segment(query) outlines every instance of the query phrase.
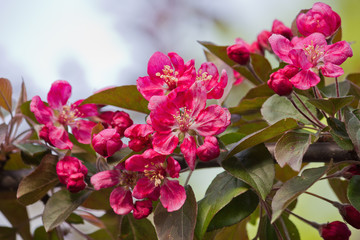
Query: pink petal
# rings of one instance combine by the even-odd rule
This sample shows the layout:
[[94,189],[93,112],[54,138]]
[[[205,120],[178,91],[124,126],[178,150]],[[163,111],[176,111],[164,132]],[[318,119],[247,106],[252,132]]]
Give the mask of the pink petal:
[[133,215],[135,219],[139,219],[147,217],[152,211],[152,201],[150,200],[145,200],[143,201],[136,201],[135,206],[133,210]]
[[298,68],[307,69],[314,67],[314,64],[310,63],[306,55],[302,49],[292,49],[289,53],[289,58],[290,58],[292,62],[292,66],[294,66]]
[[174,66],[175,71],[177,71],[179,75],[182,75],[185,69],[185,66],[183,58],[181,58],[178,54],[174,52],[169,52],[168,55],[171,61],[173,66]]
[[103,188],[106,188],[115,186],[120,183],[119,182],[120,172],[116,170],[106,170],[108,171],[103,171],[96,174],[92,176],[90,180],[92,185],[93,185],[95,190],[99,190]]
[[125,215],[129,213],[133,210],[133,201],[131,191],[127,190],[126,190],[122,187],[118,187],[114,189],[110,195],[110,205],[113,209],[115,213],[121,215]]
[[335,64],[328,62],[329,63],[324,63],[326,64],[320,67],[320,68],[323,75],[327,77],[338,77],[344,74],[344,70],[339,66]]
[[303,49],[305,45],[306,46],[310,46],[309,45],[317,47],[322,47],[327,46],[327,43],[324,35],[321,33],[315,32],[317,33],[313,33],[307,37],[302,39],[301,41],[297,42],[295,46],[293,47],[296,49]]
[[77,109],[81,114],[80,118],[84,118],[92,116],[97,116],[98,114],[98,109],[96,104],[88,104],[80,105],[83,101],[84,100],[79,100],[77,101],[71,105],[72,110],[73,109]]
[[350,44],[345,41],[341,41],[339,42],[335,42],[337,43],[328,46],[326,50],[326,55],[325,53],[324,60],[325,62],[329,62],[337,65],[341,65],[348,57],[352,57],[353,55],[352,48],[351,50]]
[[139,77],[137,80],[137,87],[138,91],[142,94],[145,99],[149,101],[150,100],[152,96],[156,96],[161,95],[159,96],[165,95],[165,90],[167,89],[163,87],[164,83],[164,81],[162,79],[158,78],[151,78],[148,76],[144,76],[146,77]]
[[180,185],[178,181],[174,180],[165,180],[164,184],[161,186],[160,193],[160,200],[162,204],[167,210],[169,212],[171,212],[179,210],[183,205],[186,199],[186,193],[184,187]]
[[97,123],[85,120],[78,120],[73,124],[71,124],[72,132],[75,138],[81,143],[86,144],[90,144],[91,142],[91,133],[92,129],[96,124]]
[[154,191],[156,187],[153,181],[152,181],[146,177],[139,179],[136,184],[136,185],[133,190],[133,196],[138,199],[142,199],[147,197],[149,195]]
[[171,157],[168,157],[167,160],[167,164],[166,171],[172,179],[173,178],[177,178],[179,177],[179,173],[181,169],[181,167],[179,163]]
[[295,87],[302,90],[306,90],[312,87],[317,85],[320,81],[320,77],[312,71],[310,70],[301,70],[300,72],[290,79],[290,82],[293,83],[294,87]]
[[53,112],[51,108],[45,105],[39,96],[34,96],[30,104],[30,108],[31,112],[33,112],[37,120],[40,124],[46,124],[44,125],[51,124],[52,124],[54,120],[53,119]]
[[220,155],[220,151],[218,141],[216,137],[211,136],[207,136],[204,140],[204,144],[197,148],[196,153],[201,161],[209,161],[219,156]]
[[152,142],[154,150],[159,153],[165,155],[170,154],[174,151],[178,144],[179,140],[177,134],[173,132],[165,133],[164,134],[156,132],[153,136],[153,142]]
[[61,127],[49,126],[49,140],[51,143],[51,144],[60,149],[72,149],[73,145],[73,144],[70,140],[68,134],[62,126]]
[[67,81],[59,80],[54,82],[51,86],[51,88],[47,96],[47,100],[51,108],[59,110],[66,104],[71,95],[71,86]]
[[162,70],[163,70],[165,65],[167,65],[171,67],[172,69],[172,65],[170,59],[164,54],[160,52],[155,52],[150,58],[148,63],[148,67],[147,69],[148,75],[152,78],[158,78],[156,75],[158,72],[162,74],[163,73]]
[[185,160],[187,163],[191,170],[193,170],[195,169],[196,151],[196,143],[194,137],[190,136],[186,138],[185,138],[183,142],[180,146],[180,149],[184,156]]
[[289,52],[293,47],[293,46],[289,40],[283,36],[278,34],[272,34],[269,38],[268,40],[270,44],[272,49],[277,56],[282,60],[287,63],[292,63],[290,58],[288,56]]
[[202,136],[207,136],[216,135],[222,133],[230,123],[230,114],[228,110],[218,105],[212,105],[200,112],[200,113],[196,119],[195,123],[189,128],[194,130],[197,132]]

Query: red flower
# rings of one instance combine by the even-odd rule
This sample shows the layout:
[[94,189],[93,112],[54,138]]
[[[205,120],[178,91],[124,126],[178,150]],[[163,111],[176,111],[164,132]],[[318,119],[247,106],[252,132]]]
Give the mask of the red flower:
[[115,111],[117,112],[109,111],[105,111],[107,112],[102,112],[99,117],[101,118],[106,129],[107,128],[114,128],[120,134],[120,138],[124,136],[124,131],[133,124],[133,122],[129,114],[123,111]]
[[291,29],[283,24],[282,22],[278,20],[274,20],[273,22],[272,29],[272,33],[277,34],[279,34],[285,37],[290,40],[292,39],[293,35]]
[[198,147],[196,151],[196,153],[200,160],[205,162],[214,159],[220,155],[220,151],[218,142],[216,138],[216,137],[211,136],[207,136],[204,140],[204,144]]
[[320,228],[320,233],[324,240],[349,240],[349,238],[351,234],[351,232],[345,223],[339,221],[335,221],[330,223],[322,225]]
[[324,3],[318,2],[313,5],[313,6],[308,12],[304,13],[300,13],[297,17],[296,21],[297,27],[300,33],[305,36],[308,36],[316,32],[321,33],[327,37],[332,36],[339,28],[341,24],[341,18],[337,13],[333,11],[331,7]]
[[135,124],[130,127],[126,129],[124,133],[125,137],[130,138],[130,140],[128,144],[129,148],[136,152],[139,152],[145,149],[151,148],[151,142],[152,138],[151,135],[154,131],[150,125],[146,124]]
[[56,166],[56,170],[59,180],[61,183],[66,185],[69,191],[74,193],[78,192],[82,190],[86,187],[86,182],[85,184],[84,179],[86,176],[88,171],[86,167],[82,164],[80,160],[74,157],[68,156],[66,156],[58,162]]
[[197,73],[197,76],[196,81],[201,82],[202,85],[206,88],[207,94],[207,98],[210,99],[219,99],[223,96],[224,90],[226,86],[228,81],[228,77],[226,71],[224,70],[222,71],[221,76],[219,79],[219,74],[217,68],[214,63],[208,62],[204,62],[201,66]]

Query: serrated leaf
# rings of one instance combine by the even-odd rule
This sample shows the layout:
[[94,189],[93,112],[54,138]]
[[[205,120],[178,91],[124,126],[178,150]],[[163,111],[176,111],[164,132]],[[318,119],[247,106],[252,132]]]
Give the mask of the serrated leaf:
[[332,116],[334,116],[339,110],[345,106],[346,106],[352,102],[354,98],[354,96],[348,96],[344,97],[333,98],[313,99],[309,99],[308,102],[312,104],[319,109],[324,111]]
[[360,156],[360,121],[354,113],[349,111],[345,111],[344,115],[345,119],[345,126],[348,134],[354,146],[354,148],[358,156]]
[[289,118],[285,119],[283,119],[270,126],[267,127],[251,134],[243,138],[238,142],[235,145],[229,152],[225,159],[227,159],[233,156],[237,153],[248,148],[255,146],[261,143],[263,143],[275,137],[282,135],[286,131],[294,129],[298,127],[297,121],[293,119]]
[[248,185],[242,181],[232,176],[226,172],[224,172],[217,175],[209,186],[203,199],[198,202],[198,212],[196,225],[195,230],[195,234],[198,240],[203,239],[204,235],[207,230],[208,226],[215,215],[218,212],[225,206],[235,197],[244,192],[248,190]]
[[18,201],[25,205],[28,205],[34,203],[39,200],[51,189],[59,183],[58,177],[56,173],[56,169],[57,157],[52,155],[46,155],[42,160],[40,164],[32,173],[27,176],[20,182],[17,194]]
[[139,112],[147,114],[149,113],[148,107],[148,102],[140,93],[137,89],[136,85],[128,85],[124,86],[116,87],[104,90],[93,95],[85,99],[81,104],[91,103],[107,105],[110,105],[122,108]]
[[262,199],[265,199],[269,192],[271,191],[274,179],[275,173],[274,165],[272,157],[270,153],[267,149],[263,143],[258,145],[244,150],[232,157],[227,159],[222,162],[222,167],[226,170],[232,175],[240,179],[248,184],[255,189],[255,190]]
[[[274,95],[267,99],[264,103],[261,109],[261,113],[263,117],[268,123],[272,124],[282,119],[288,118],[292,118],[302,122],[306,124],[312,124],[301,114],[300,114],[287,98],[278,95]],[[316,111],[315,107],[311,104],[307,102],[307,97],[299,96],[305,104],[310,111],[315,115]],[[302,111],[307,115],[307,111],[295,97],[293,100]]]
[[249,190],[244,193],[232,199],[230,203],[228,204],[217,213],[211,221],[208,227],[208,231],[210,231],[233,225],[234,224],[238,223],[250,215],[257,208],[259,201],[258,197],[253,191]]
[[158,239],[161,240],[173,239],[182,240],[190,240],[194,238],[194,234],[197,212],[197,205],[196,201],[195,196],[189,184],[186,188],[186,193],[187,197],[185,202],[181,209],[170,213],[161,205],[163,204],[158,204],[154,212],[154,221]]
[[347,190],[347,195],[350,202],[359,212],[360,210],[360,187],[359,189],[360,183],[360,176],[358,175],[354,175],[349,182],[349,184]]
[[28,240],[32,239],[30,231],[30,223],[26,207],[21,204],[17,201],[16,200],[16,193],[14,192],[10,192],[0,191],[0,210],[10,223],[17,231],[22,238],[22,239],[27,240]]
[[272,223],[282,214],[283,210],[301,194],[305,192],[309,188],[325,174],[328,166],[323,166],[323,167],[307,169],[303,171],[302,175],[293,178],[283,184],[280,188],[275,194],[272,201]]
[[279,165],[283,168],[286,164],[296,171],[300,171],[303,157],[311,143],[311,134],[295,132],[290,131],[284,134],[278,141],[275,146],[274,153],[275,158]]
[[330,127],[331,127],[330,134],[332,135],[333,139],[338,145],[340,147],[344,149],[345,150],[349,150],[347,151],[353,150],[354,146],[351,141],[348,134],[347,135],[345,124],[341,121],[335,118],[327,118],[327,122]]
[[0,107],[4,108],[6,111],[11,112],[12,112],[12,88],[11,83],[8,79],[4,78],[0,78]]
[[74,210],[84,202],[86,198],[90,195],[91,191],[84,191],[77,193],[70,193],[67,189],[63,189],[53,194],[47,202],[45,206],[42,218],[44,226],[46,231],[52,230],[66,220]]

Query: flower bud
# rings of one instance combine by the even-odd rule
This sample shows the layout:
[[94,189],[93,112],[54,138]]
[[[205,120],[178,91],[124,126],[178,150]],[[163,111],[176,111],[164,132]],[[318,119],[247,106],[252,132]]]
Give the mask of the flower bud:
[[351,177],[355,175],[360,175],[360,165],[358,164],[354,164],[350,166],[343,172],[343,177],[349,179],[353,178]]
[[45,141],[46,142],[52,145],[49,138],[49,128],[47,126],[43,126],[39,132],[39,137]]
[[66,185],[69,191],[74,193],[78,192],[82,190],[86,187],[86,182],[85,184],[84,179],[86,176],[88,171],[86,167],[82,164],[80,160],[74,157],[68,156],[66,156],[58,162],[56,166],[56,170],[59,180],[61,183]]
[[291,40],[293,36],[291,29],[283,24],[282,22],[278,20],[274,20],[272,27],[272,33],[279,34]]
[[98,133],[93,136],[92,143],[94,150],[99,154],[106,158],[111,156],[116,152],[121,149],[121,148],[123,144],[120,138],[120,134],[115,130],[117,129],[113,129],[109,128],[111,129],[105,129]]
[[233,45],[232,45],[227,48],[227,54],[231,60],[235,61],[236,62],[241,65],[246,65],[250,60],[250,52],[249,47],[242,43],[238,43]]
[[139,152],[145,149],[151,148],[151,135],[154,131],[150,125],[146,124],[134,124],[125,130],[124,135],[129,138],[131,139],[128,144],[129,148],[136,152]]
[[152,201],[150,200],[146,200],[142,201],[136,201],[133,211],[133,215],[135,219],[139,219],[147,217],[152,211],[153,207],[152,206]]
[[267,83],[270,88],[274,90],[274,92],[281,96],[287,96],[291,94],[293,90],[293,85],[288,78],[281,69],[281,70],[275,72],[270,75],[270,78]]
[[263,30],[263,31],[259,33],[257,37],[257,41],[261,48],[265,50],[272,51],[270,44],[268,40],[269,38],[272,34],[272,33],[266,30]]
[[307,36],[311,35],[313,33],[317,32],[322,33],[325,37],[329,37],[333,35],[339,28],[341,24],[341,19],[339,15],[331,9],[331,7],[324,3],[318,2],[313,5],[313,7],[308,12],[304,13],[300,13],[297,17],[296,22],[298,30],[302,35]]
[[339,221],[335,221],[330,223],[322,225],[319,230],[320,232],[321,237],[325,240],[349,240],[349,238],[351,234],[351,232],[345,223]]
[[123,111],[118,111],[114,114],[111,125],[117,130],[121,137],[125,136],[124,135],[124,131],[133,124],[133,122],[128,113],[127,113]]
[[204,144],[197,148],[196,153],[200,160],[203,161],[209,161],[219,156],[220,155],[220,151],[218,142],[215,136],[206,136],[204,140]]
[[360,212],[351,205],[349,204],[344,204],[339,207],[339,209],[340,213],[345,221],[352,226],[357,229],[360,229]]

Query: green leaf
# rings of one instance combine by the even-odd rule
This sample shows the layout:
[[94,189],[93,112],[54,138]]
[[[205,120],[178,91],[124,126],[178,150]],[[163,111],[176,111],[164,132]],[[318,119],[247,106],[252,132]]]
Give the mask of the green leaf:
[[7,227],[4,227],[0,226],[0,240],[16,240],[16,229]]
[[12,88],[11,83],[8,79],[4,78],[0,78],[0,107],[4,108],[6,111],[11,112],[12,112]]
[[249,115],[255,113],[253,112],[258,112],[269,97],[265,96],[266,97],[259,97],[248,99],[242,99],[238,106],[231,108],[229,108],[229,110],[232,114]]
[[314,99],[309,99],[308,102],[312,104],[319,109],[323,110],[324,111],[332,116],[334,116],[339,110],[345,106],[346,106],[352,102],[354,98],[354,96],[347,96],[345,97],[332,98]]
[[27,117],[35,123],[39,123],[38,122],[33,112],[31,112],[30,108],[31,100],[29,101],[27,101],[22,104],[20,108],[23,115],[27,116]]
[[34,239],[37,240],[59,240],[59,239],[56,232],[58,230],[54,229],[53,231],[47,232],[46,232],[44,227],[42,226],[41,226],[37,228],[34,233]]
[[140,93],[137,89],[136,85],[125,85],[127,86],[116,87],[104,90],[93,95],[85,99],[81,104],[91,103],[107,105],[110,105],[135,111],[147,114],[149,113],[148,107],[148,102]]
[[349,184],[347,190],[347,195],[350,202],[359,212],[360,210],[360,187],[359,189],[360,183],[360,176],[358,175],[354,175],[349,182]]
[[127,214],[123,219],[123,221],[121,227],[121,234],[120,239],[125,240],[157,240],[155,229],[151,222],[146,218],[140,219],[138,220],[133,218],[132,214]]
[[170,213],[161,205],[163,204],[158,204],[154,212],[154,221],[157,234],[159,240],[175,239],[184,240],[189,240],[193,239],[195,227],[197,211],[197,206],[195,196],[189,184],[186,188],[186,193],[187,197],[185,202],[181,209]]
[[105,188],[98,191],[93,191],[89,196],[83,203],[82,206],[87,208],[99,210],[108,210],[112,209],[109,202],[110,195],[113,189],[111,188]]
[[295,119],[287,118],[288,119],[283,119],[270,126],[253,133],[243,138],[238,142],[235,145],[229,152],[225,159],[227,159],[233,156],[237,153],[248,148],[255,146],[261,143],[263,143],[275,137],[282,135],[286,131],[294,129],[298,127],[297,121]]
[[226,172],[224,172],[217,175],[209,186],[203,199],[198,202],[198,212],[196,225],[195,230],[195,234],[198,240],[203,239],[205,233],[210,223],[212,218],[225,206],[235,197],[244,192],[248,190],[248,185],[242,181],[232,176]]
[[224,145],[228,145],[239,141],[240,140],[247,135],[244,134],[235,132],[231,132],[227,134],[221,136],[220,139],[224,144]]
[[295,132],[287,132],[279,139],[275,146],[274,153],[275,158],[279,165],[283,168],[286,164],[296,171],[300,171],[303,157],[311,143],[311,134]]
[[203,239],[210,240],[249,240],[249,239],[246,227],[248,221],[244,220],[239,223],[228,227],[225,227],[221,229],[209,232],[208,231]]
[[[343,203],[349,203],[349,201],[347,197],[347,191],[349,182],[347,179],[337,178],[327,178],[328,182],[331,188],[336,195],[339,200]],[[330,168],[332,169],[327,172],[327,175],[329,175],[333,174],[338,171],[342,170],[343,168],[348,166],[348,164],[343,164],[341,165],[337,165],[336,167]]]
[[27,176],[20,182],[17,194],[18,201],[25,205],[28,205],[34,203],[39,200],[51,189],[56,186],[59,182],[58,177],[56,171],[57,157],[52,155],[46,155],[42,160],[40,164],[32,173]]
[[36,145],[31,143],[17,144],[13,144],[21,150],[21,157],[24,162],[25,163],[31,165],[38,165],[42,162],[41,161],[45,156],[46,155],[51,153],[51,150],[46,147],[42,145]]
[[252,53],[250,54],[251,60],[251,65],[252,65],[254,70],[260,79],[267,85],[266,82],[270,79],[270,75],[272,71],[272,68],[268,60],[263,56],[258,54]]
[[32,239],[30,231],[30,223],[26,207],[21,204],[17,201],[16,200],[16,193],[14,192],[10,192],[0,191],[0,210],[10,223],[17,231],[24,240],[28,240]]
[[[336,91],[336,87],[335,83],[333,84],[332,84],[320,89],[324,96],[331,98],[332,97],[336,98],[337,96]],[[350,82],[348,81],[343,81],[338,83],[339,85],[339,95],[342,97],[348,95],[350,88]]]
[[340,147],[344,149],[349,151],[354,149],[354,146],[351,141],[348,134],[347,135],[345,124],[341,121],[335,118],[327,118],[327,122],[330,127],[331,127],[330,134],[332,135],[333,139],[338,145]]
[[347,110],[344,114],[345,120],[345,126],[348,134],[354,146],[354,148],[358,156],[360,157],[360,121],[354,113]]
[[264,144],[260,144],[253,147],[242,151],[238,154],[233,157],[227,159],[222,162],[222,167],[232,175],[240,179],[248,184],[255,189],[258,194],[264,199],[272,189],[275,173],[274,165],[272,157],[270,153],[267,149]]
[[74,224],[83,224],[84,222],[83,218],[80,216],[74,213],[71,213],[69,217],[66,220],[66,222]]
[[44,225],[46,231],[52,230],[59,225],[68,218],[73,211],[77,209],[77,207],[81,205],[90,194],[90,191],[84,191],[77,193],[70,193],[67,189],[63,189],[53,194],[48,201],[45,206],[44,212],[42,217]]
[[250,215],[257,208],[259,201],[257,194],[250,190],[249,190],[244,193],[232,199],[230,203],[228,204],[217,213],[211,221],[208,227],[208,232],[213,230],[218,229],[238,223]]
[[307,169],[303,171],[302,175],[293,178],[283,184],[280,188],[275,194],[272,201],[272,223],[282,214],[283,210],[301,194],[305,192],[309,188],[325,174],[328,167],[324,165],[323,167]]
[[[272,124],[282,119],[288,118],[292,118],[300,121],[306,124],[312,124],[301,114],[300,114],[287,98],[278,95],[274,95],[267,99],[264,103],[261,109],[261,113],[264,118],[268,123]],[[316,111],[315,107],[311,104],[307,102],[307,97],[299,96],[300,98],[305,104],[310,111],[315,115]],[[297,98],[293,98],[294,102],[296,103],[300,110],[307,114],[307,111],[298,100]]]

